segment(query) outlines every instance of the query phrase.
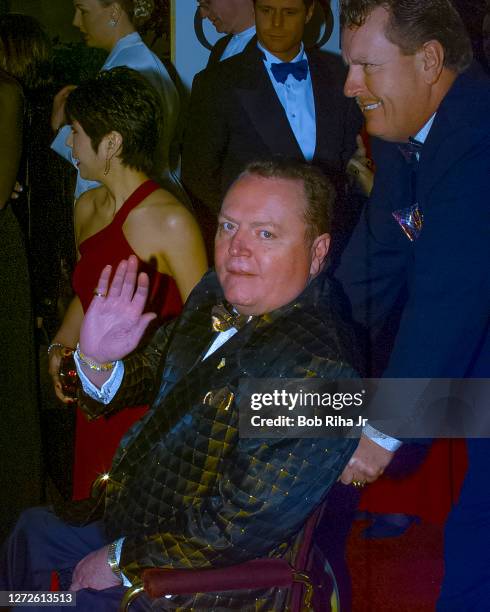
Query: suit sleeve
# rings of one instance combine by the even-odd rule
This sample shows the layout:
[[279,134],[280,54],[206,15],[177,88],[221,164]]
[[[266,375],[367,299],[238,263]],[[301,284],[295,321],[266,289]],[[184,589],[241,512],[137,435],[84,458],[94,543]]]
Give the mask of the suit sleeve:
[[139,406],[143,404],[151,403],[156,392],[156,386],[159,380],[159,372],[165,357],[167,347],[171,337],[175,322],[171,322],[159,328],[148,345],[140,351],[135,352],[124,360],[124,377],[121,385],[113,399],[109,404],[103,404],[90,397],[80,389],[78,395],[80,407],[89,418],[96,418],[117,412],[128,406]]
[[[240,438],[226,458],[218,476],[217,494],[206,498],[180,512],[160,533],[125,538],[119,567],[132,582],[136,579],[143,568],[158,567],[192,568],[230,565],[263,556],[294,537],[337,479],[357,444],[354,439],[316,439],[308,438],[252,439]],[[339,367],[334,373],[340,377],[351,377],[355,375],[349,367]]]
[[206,207],[214,212],[218,212],[221,204],[222,195],[222,169],[228,143],[228,128],[224,108],[227,98],[220,85],[214,70],[210,69],[196,75],[193,83],[189,107],[187,124],[185,129],[182,159],[182,182],[195,201],[202,202]]

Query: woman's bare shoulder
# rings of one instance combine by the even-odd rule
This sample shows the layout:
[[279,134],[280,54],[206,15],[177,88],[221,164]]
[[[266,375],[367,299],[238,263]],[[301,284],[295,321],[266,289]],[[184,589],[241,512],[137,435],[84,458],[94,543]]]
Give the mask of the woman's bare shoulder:
[[160,188],[147,197],[134,211],[139,221],[143,221],[146,223],[154,223],[161,232],[166,228],[170,231],[177,225],[188,224],[192,225],[195,223],[193,215],[190,212],[178,199],[169,192]]
[[74,212],[75,216],[75,222],[79,221],[83,221],[91,217],[95,212],[98,205],[106,198],[106,188],[102,186],[97,188],[85,191],[77,200],[75,203],[75,208]]

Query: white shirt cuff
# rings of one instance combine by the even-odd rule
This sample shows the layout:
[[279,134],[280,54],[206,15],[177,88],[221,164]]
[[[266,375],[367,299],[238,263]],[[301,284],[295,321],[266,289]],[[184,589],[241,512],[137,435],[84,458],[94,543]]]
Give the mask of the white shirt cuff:
[[74,352],[74,358],[80,382],[84,391],[89,397],[106,405],[110,403],[118,391],[124,376],[124,364],[122,360],[117,361],[109,379],[104,383],[100,389],[90,381],[82,370],[77,352]]
[[[116,544],[115,551],[115,557],[118,565],[119,567],[122,548],[125,539],[124,537],[119,539],[114,543]],[[123,586],[130,587],[132,586],[132,584],[124,574],[122,571],[121,574],[123,582]]]
[[384,434],[368,424],[363,427],[363,434],[368,438],[383,448],[389,451],[393,452],[402,446],[402,442],[385,434]]

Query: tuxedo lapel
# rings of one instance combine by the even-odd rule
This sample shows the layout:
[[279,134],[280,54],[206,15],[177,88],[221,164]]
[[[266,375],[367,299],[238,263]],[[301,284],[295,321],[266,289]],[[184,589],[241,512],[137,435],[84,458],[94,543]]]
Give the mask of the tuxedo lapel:
[[[419,165],[417,186],[418,192],[423,196],[428,196],[433,185],[444,179],[444,175],[471,149],[475,147],[479,137],[484,138],[485,132],[481,132],[479,124],[469,110],[468,105],[470,101],[471,91],[473,80],[470,69],[467,74],[463,73],[456,80],[438,108],[435,118],[421,152]],[[421,203],[422,207],[424,203],[422,199]]]
[[[200,301],[198,309],[186,308],[180,318],[169,346],[169,351],[165,363],[163,378],[167,378],[165,370],[169,369],[173,372],[171,378],[176,381],[183,377],[195,367],[206,353],[216,336],[212,326],[212,309],[223,297],[216,278],[209,276],[209,288],[204,300]],[[186,330],[185,334],[181,333],[182,328]],[[176,346],[171,343],[176,342]]]
[[[217,379],[221,379],[224,374],[226,378],[233,378],[240,366],[239,352],[245,345],[253,333],[256,326],[256,321],[251,321],[238,331],[209,356],[204,361],[203,359],[205,352],[202,353],[201,358],[197,360],[193,370],[203,370],[199,374],[200,378],[206,379],[210,385]],[[212,341],[216,340],[217,334],[213,334]],[[208,350],[210,343],[206,350]]]
[[[462,126],[453,125],[444,110],[439,110],[421,152],[417,180],[417,194],[429,194],[431,187],[439,181],[444,173],[458,161],[475,142],[474,133]],[[419,202],[423,207],[423,201]]]
[[[265,144],[272,154],[279,152],[286,157],[301,159],[303,155],[298,143],[291,128],[285,112],[277,96],[257,48],[247,48],[246,64],[243,77],[237,89],[237,96],[252,125],[253,125]],[[256,46],[256,39],[251,39]]]
[[224,52],[226,48],[232,37],[232,35],[228,34],[217,41],[211,50],[208,61],[207,67],[209,67],[219,63]]

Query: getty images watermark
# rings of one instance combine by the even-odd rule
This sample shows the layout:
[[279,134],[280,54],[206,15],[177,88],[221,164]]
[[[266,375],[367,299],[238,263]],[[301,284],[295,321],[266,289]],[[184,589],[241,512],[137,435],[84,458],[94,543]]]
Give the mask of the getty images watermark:
[[319,378],[291,379],[242,379],[238,387],[239,436],[256,438],[269,437],[358,437],[367,423],[388,436],[398,438],[479,437],[490,437],[490,379],[342,379],[334,381],[325,381]]
[[[250,398],[250,410],[255,411],[260,411],[264,408],[277,409],[285,409],[290,413],[286,416],[282,414],[275,416],[264,416],[257,414],[250,416],[250,422],[253,427],[273,426],[280,425],[306,427],[362,427],[367,423],[367,419],[360,414],[355,419],[349,416],[345,416],[346,409],[362,409],[365,390],[350,392],[306,391],[301,388],[297,391],[292,392],[284,389],[263,393],[259,392],[253,393]],[[319,412],[318,408],[323,408],[324,412],[320,415],[316,414],[308,415],[312,410]],[[336,413],[330,413],[330,411],[344,411],[344,414]],[[296,414],[292,414],[297,409]]]

